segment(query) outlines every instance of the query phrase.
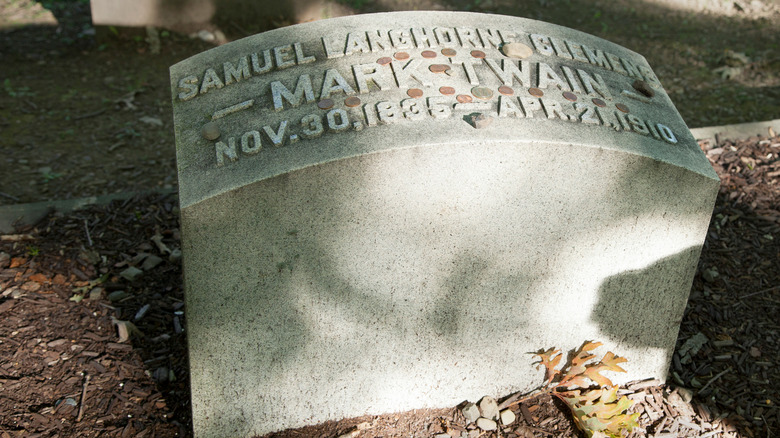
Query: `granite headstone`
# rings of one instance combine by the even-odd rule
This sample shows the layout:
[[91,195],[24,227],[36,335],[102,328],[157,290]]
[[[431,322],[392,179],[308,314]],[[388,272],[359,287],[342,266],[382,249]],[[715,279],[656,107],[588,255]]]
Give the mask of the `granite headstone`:
[[629,49],[571,29],[522,18],[459,12],[400,12],[337,18],[278,29],[217,47],[176,64],[171,71],[181,210],[194,431],[197,437],[244,437],[341,418],[418,408],[452,406],[464,400],[531,389],[542,382],[529,352],[551,347],[567,350],[594,339],[628,360],[620,380],[665,377],[720,181],[645,59]]

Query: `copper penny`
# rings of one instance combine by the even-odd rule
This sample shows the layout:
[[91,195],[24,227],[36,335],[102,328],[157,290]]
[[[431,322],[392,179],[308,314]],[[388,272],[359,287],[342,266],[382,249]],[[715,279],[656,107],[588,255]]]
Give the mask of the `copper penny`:
[[529,94],[536,97],[540,97],[544,96],[544,93],[541,89],[534,87],[528,89]]
[[392,62],[392,58],[388,57],[382,57],[377,60],[378,65],[379,64],[382,65],[386,65]]
[[358,97],[352,96],[346,98],[344,102],[347,107],[355,107],[359,105],[360,105],[361,101]]
[[469,103],[473,101],[472,97],[468,95],[463,94],[459,94],[461,95],[456,96],[456,100],[460,103]]
[[408,53],[404,52],[398,52],[394,54],[395,59],[400,60],[404,60],[409,58],[410,56]]
[[567,91],[562,93],[563,97],[567,100],[571,101],[573,102],[578,100],[577,96],[573,93]]
[[493,92],[491,89],[484,87],[475,87],[471,89],[472,95],[473,95],[479,99],[486,100],[488,100],[493,97]]
[[602,100],[597,98],[593,98],[592,101],[596,106],[601,107],[606,107],[606,102]]
[[470,53],[472,57],[481,59],[486,57],[486,56],[485,52],[478,50],[472,50]]
[[625,113],[629,113],[629,109],[626,105],[618,103],[618,104],[615,105],[618,110]]
[[447,86],[441,86],[439,90],[441,94],[446,95],[453,95],[455,94],[455,90],[453,87]]
[[317,104],[318,108],[323,109],[323,110],[332,108],[334,105],[334,101],[331,99],[321,99]]
[[514,95],[514,91],[511,87],[505,86],[500,86],[498,89],[499,93],[503,95],[510,96]]
[[423,90],[416,88],[412,88],[407,91],[407,95],[410,97],[414,98],[418,98],[423,96]]
[[429,66],[429,70],[434,73],[442,73],[450,69],[451,68],[447,65],[443,64],[433,64]]
[[423,58],[434,58],[437,56],[436,52],[430,50],[426,50],[420,53]]
[[441,50],[442,55],[449,57],[451,57],[456,56],[457,52],[453,49],[449,48],[445,48]]

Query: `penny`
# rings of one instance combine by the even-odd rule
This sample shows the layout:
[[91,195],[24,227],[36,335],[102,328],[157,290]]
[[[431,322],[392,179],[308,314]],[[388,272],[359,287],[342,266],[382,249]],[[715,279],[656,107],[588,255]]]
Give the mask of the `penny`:
[[455,89],[453,87],[447,86],[441,86],[439,90],[441,94],[446,95],[452,95],[455,93]]
[[414,98],[418,98],[423,96],[423,91],[420,89],[416,88],[412,88],[407,91],[407,95],[410,97]]
[[392,58],[388,57],[382,57],[377,60],[378,65],[379,64],[382,65],[386,65],[392,62]]
[[576,99],[578,99],[576,95],[573,93],[567,91],[562,93],[563,97],[568,100],[573,102],[578,100]]
[[499,93],[503,95],[510,96],[514,95],[514,91],[511,87],[505,86],[500,86],[498,89]]
[[434,58],[437,56],[436,52],[430,50],[426,50],[421,53],[421,54],[423,58]]
[[355,107],[359,105],[360,105],[361,101],[358,97],[352,96],[346,98],[344,102],[347,107]]
[[449,57],[451,57],[456,56],[457,52],[453,49],[449,48],[445,48],[441,50],[442,55]]
[[592,101],[596,106],[601,107],[606,107],[606,102],[602,100],[597,98],[593,98]]
[[536,97],[540,97],[544,96],[544,93],[541,89],[534,87],[528,89],[529,94]]
[[400,60],[404,60],[409,58],[410,56],[408,53],[404,52],[398,52],[394,54],[395,59]]
[[483,100],[487,100],[493,97],[493,92],[491,89],[484,87],[474,87],[471,91],[474,96],[478,98]]
[[456,96],[456,100],[460,103],[469,103],[473,101],[472,97],[468,95],[463,94],[459,94],[461,95]]
[[429,66],[429,70],[434,73],[442,73],[450,69],[451,68],[447,65],[443,64],[433,64]]
[[629,109],[626,105],[618,103],[618,104],[615,105],[618,110],[625,113],[629,113]]
[[478,50],[472,50],[470,53],[472,57],[481,59],[486,57],[486,56],[485,52]]
[[335,102],[331,99],[321,99],[317,104],[318,108],[323,109],[329,109],[333,107],[334,103]]

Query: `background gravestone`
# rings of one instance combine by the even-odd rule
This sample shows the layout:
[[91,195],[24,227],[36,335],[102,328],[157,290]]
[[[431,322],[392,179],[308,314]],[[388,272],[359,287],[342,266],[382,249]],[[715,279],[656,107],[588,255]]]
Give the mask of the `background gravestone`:
[[616,45],[573,30],[531,20],[484,14],[440,12],[405,12],[340,18],[284,28],[251,37],[197,55],[171,67],[182,218],[194,429],[197,436],[247,436],[339,418],[424,407],[452,406],[463,400],[533,388],[542,381],[528,352],[551,347],[570,349],[591,338],[627,359],[625,380],[649,377],[665,378],[687,296],[716,195],[719,180],[643,57]]

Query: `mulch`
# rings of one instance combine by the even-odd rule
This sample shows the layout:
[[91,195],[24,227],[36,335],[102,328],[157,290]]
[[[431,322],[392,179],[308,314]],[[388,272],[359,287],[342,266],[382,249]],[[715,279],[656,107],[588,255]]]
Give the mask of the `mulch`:
[[[95,206],[67,214],[54,213],[37,224],[0,237],[0,437],[191,437],[185,315],[181,275],[178,210],[174,196],[155,195]],[[681,327],[668,382],[632,382],[620,391],[636,402],[631,411],[640,412],[640,427],[633,436],[770,437],[780,434],[779,401],[780,359],[780,192],[780,137],[700,144],[723,181]],[[581,437],[564,406],[548,394],[513,402],[519,395],[505,394],[498,400],[515,412],[518,420],[493,432],[482,432],[467,424],[459,407],[355,418],[272,434],[267,437],[488,437]],[[132,266],[143,270],[139,278],[129,279],[119,275]]]

